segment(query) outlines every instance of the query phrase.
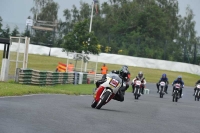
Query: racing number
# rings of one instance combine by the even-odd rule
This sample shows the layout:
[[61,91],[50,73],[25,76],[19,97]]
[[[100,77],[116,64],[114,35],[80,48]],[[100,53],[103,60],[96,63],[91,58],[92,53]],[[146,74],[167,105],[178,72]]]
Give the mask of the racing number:
[[119,82],[115,79],[113,79],[110,81],[110,85],[112,85],[114,87],[118,86]]

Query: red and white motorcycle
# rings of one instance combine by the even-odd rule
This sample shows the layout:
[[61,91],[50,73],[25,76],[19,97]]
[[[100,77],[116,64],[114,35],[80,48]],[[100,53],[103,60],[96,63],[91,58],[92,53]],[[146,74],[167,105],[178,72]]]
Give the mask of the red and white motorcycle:
[[100,109],[100,108],[111,100],[117,93],[119,89],[122,85],[122,80],[117,74],[111,73],[112,74],[107,74],[106,81],[98,87],[95,93],[94,92],[94,97],[93,101],[91,105],[92,108]]
[[141,84],[142,84],[140,80],[136,80],[134,84],[135,86],[134,92],[133,93],[135,97],[135,99],[139,99],[139,98],[141,95]]

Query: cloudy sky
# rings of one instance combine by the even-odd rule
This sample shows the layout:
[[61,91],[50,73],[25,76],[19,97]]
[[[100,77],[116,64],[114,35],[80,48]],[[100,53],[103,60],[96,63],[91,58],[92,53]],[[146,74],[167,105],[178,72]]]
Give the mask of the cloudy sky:
[[[7,24],[12,28],[13,27],[16,25],[20,28],[20,31],[24,29],[26,20],[28,16],[32,16],[30,10],[34,5],[33,0],[0,0],[0,16],[2,17],[4,26]],[[199,12],[200,0],[178,0],[179,2],[179,10],[180,8],[179,15],[180,13],[183,17],[185,14],[185,8],[186,8],[188,4],[193,11],[195,15],[195,16],[194,20],[196,21],[196,25],[195,29],[198,33],[198,36],[200,36],[200,14]],[[58,16],[59,18],[63,19],[63,10],[67,8],[69,9],[73,6],[71,5],[77,5],[75,6],[79,7],[80,0],[53,0],[58,3],[60,7],[59,9]],[[88,3],[92,3],[92,0],[81,0]],[[109,0],[100,0],[101,3]]]

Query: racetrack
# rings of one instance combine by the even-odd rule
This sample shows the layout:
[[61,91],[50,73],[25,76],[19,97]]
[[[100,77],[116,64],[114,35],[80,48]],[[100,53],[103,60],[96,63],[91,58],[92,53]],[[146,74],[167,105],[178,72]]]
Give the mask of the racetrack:
[[161,99],[156,92],[155,84],[147,84],[147,88],[151,90],[149,95],[144,95],[138,100],[134,100],[132,93],[126,93],[124,102],[119,102],[113,100],[99,110],[91,108],[90,105],[92,101],[92,96],[80,96],[58,95],[35,95],[19,97],[6,97],[0,98],[0,133],[106,133],[104,132],[113,133],[163,133],[168,133],[172,132],[177,133],[198,133],[200,129],[199,123],[200,117],[200,102],[194,101],[193,93],[193,89],[189,87],[184,88],[183,93],[184,95],[182,99],[179,99],[178,103],[173,103],[171,93],[171,85],[168,91],[169,93]]

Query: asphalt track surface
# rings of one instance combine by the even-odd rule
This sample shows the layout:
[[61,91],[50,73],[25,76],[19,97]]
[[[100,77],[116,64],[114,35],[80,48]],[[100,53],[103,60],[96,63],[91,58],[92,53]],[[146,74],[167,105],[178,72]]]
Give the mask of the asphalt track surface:
[[143,95],[139,100],[135,100],[131,93],[126,93],[124,102],[119,102],[113,100],[99,110],[91,108],[92,96],[80,96],[58,95],[36,95],[17,97],[4,97],[0,98],[0,133],[107,133],[167,133],[200,133],[200,102],[194,100],[193,93],[193,89],[188,87],[184,88],[183,94],[184,94],[183,98],[178,101],[178,103],[172,102],[171,86],[168,91],[170,93],[166,95],[161,99],[156,92],[155,84],[147,84],[147,88],[151,90],[149,95]]

